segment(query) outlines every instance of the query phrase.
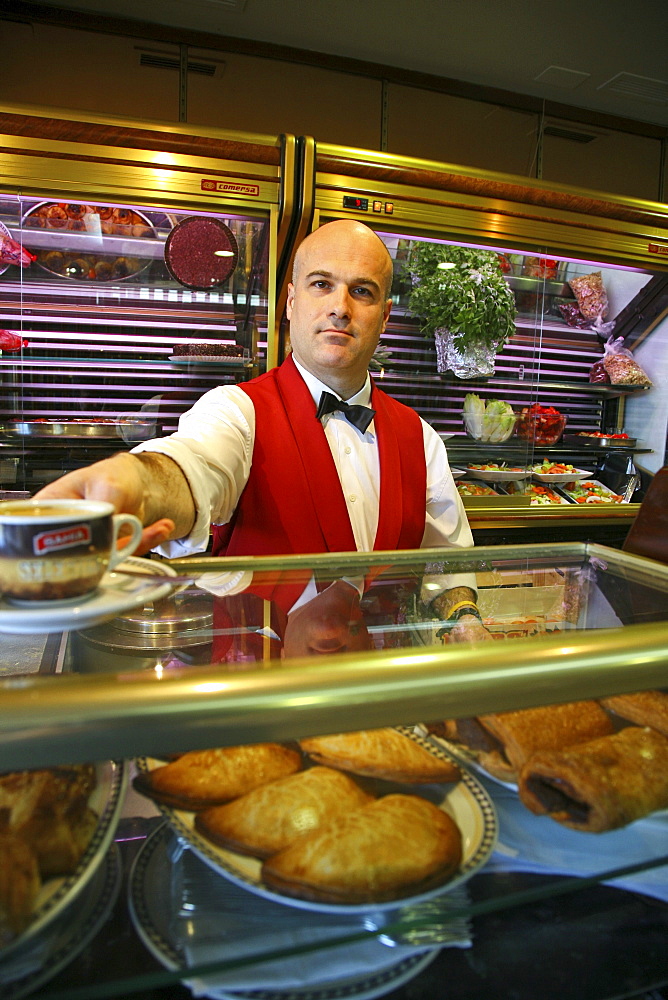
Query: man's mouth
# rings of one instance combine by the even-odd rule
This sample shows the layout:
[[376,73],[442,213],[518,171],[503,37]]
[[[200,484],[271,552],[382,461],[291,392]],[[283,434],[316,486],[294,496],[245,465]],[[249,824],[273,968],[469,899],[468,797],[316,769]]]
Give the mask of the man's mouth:
[[321,331],[320,330],[321,334],[329,335],[333,335],[352,338],[354,335],[352,331],[345,329],[331,328],[327,328]]

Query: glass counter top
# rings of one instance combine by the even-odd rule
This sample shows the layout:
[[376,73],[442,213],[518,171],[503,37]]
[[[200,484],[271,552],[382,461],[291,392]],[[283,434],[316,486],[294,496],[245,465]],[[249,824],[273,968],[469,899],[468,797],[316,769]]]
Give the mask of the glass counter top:
[[[604,967],[612,938],[624,962],[629,989],[646,990],[668,981],[665,955],[656,944],[668,924],[666,808],[649,805],[634,822],[628,816],[596,835],[531,811],[523,796],[519,775],[501,777],[465,734],[467,724],[538,706],[592,705],[608,719],[605,739],[647,730],[596,702],[608,695],[647,690],[664,694],[668,659],[668,567],[602,545],[557,544],[251,559],[128,559],[83,611],[55,612],[49,626],[1,620],[0,767],[3,771],[98,760],[97,808],[105,840],[87,853],[84,873],[68,881],[72,911],[54,904],[29,943],[43,948],[41,965],[28,952],[0,953],[0,982],[20,995],[67,1000],[137,995],[180,1000],[191,990],[210,997],[318,1000],[396,995],[401,1000],[427,1000],[437,994],[434,970],[461,972],[472,1000],[507,980],[519,998],[555,995],[537,982],[537,953],[561,967],[584,923],[591,950],[570,967],[579,984],[575,1000],[609,1000],[616,995]],[[181,761],[208,774],[216,755],[266,741],[302,758],[301,773],[332,769],[351,775],[367,795],[417,797],[453,817],[462,838],[461,862],[451,880],[392,899],[341,905],[291,896],[266,879],[263,861],[211,840],[201,808],[156,797],[151,775]],[[427,755],[435,768],[456,768],[450,778],[413,778],[407,764],[398,772],[390,754],[379,764],[331,763],[312,736],[375,737],[375,731]],[[433,612],[432,600],[450,587],[474,585],[486,631],[472,639]],[[512,969],[499,962],[493,944],[502,925]],[[547,914],[557,933],[539,945],[535,932]],[[653,769],[649,757],[642,769],[631,767],[630,787]],[[484,989],[475,970],[481,956],[491,964]],[[600,913],[595,926],[587,924],[592,906]],[[536,943],[528,962],[527,935]]]
[[[96,595],[77,606],[27,612],[0,601],[0,647],[3,651],[0,687],[0,766],[41,765],[65,751],[70,759],[149,753],[169,739],[174,752],[217,744],[267,739],[290,739],[326,731],[415,723],[431,717],[468,716],[664,685],[668,660],[668,567],[613,549],[581,542],[543,545],[495,546],[463,550],[430,550],[229,560],[195,556],[177,560],[129,559],[124,571],[109,575]],[[440,621],[429,604],[443,589],[463,583],[477,587],[480,610],[493,642],[451,642],[451,624]]]

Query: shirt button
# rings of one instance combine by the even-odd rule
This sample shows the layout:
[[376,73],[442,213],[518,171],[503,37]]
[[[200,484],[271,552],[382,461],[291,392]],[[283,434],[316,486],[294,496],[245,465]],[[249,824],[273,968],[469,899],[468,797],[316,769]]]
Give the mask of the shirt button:
[[354,503],[355,502],[357,498],[355,494],[349,496],[350,501]]
[[346,446],[344,450],[345,454],[350,454],[352,450],[351,447],[347,446]]

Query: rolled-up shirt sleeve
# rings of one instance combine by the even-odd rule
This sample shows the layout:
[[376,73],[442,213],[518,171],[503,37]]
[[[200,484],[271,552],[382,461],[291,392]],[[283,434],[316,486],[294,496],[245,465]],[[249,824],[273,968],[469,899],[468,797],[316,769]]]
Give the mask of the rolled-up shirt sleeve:
[[205,550],[208,544],[211,524],[225,524],[230,520],[249,476],[252,459],[255,426],[254,407],[247,393],[237,386],[222,386],[206,392],[180,419],[178,429],[174,434],[143,443],[132,449],[133,453],[152,452],[166,455],[178,464],[189,483],[196,509],[196,519],[192,531],[184,538],[165,543],[158,551],[171,558]]
[[[427,475],[427,491],[425,528],[421,548],[473,547],[474,543],[467,516],[450,468],[445,446],[441,438],[431,426],[423,421],[423,430]],[[424,602],[430,602],[442,592],[455,587],[468,587],[477,592],[476,574],[439,572],[434,566],[434,571],[427,574],[423,579],[421,596]]]

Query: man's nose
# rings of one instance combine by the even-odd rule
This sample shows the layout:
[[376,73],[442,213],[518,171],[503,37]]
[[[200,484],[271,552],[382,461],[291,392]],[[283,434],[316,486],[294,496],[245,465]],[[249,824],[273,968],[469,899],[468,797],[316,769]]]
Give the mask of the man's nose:
[[332,292],[330,300],[330,314],[342,318],[347,318],[350,314],[350,296],[347,287],[343,286],[336,286]]

